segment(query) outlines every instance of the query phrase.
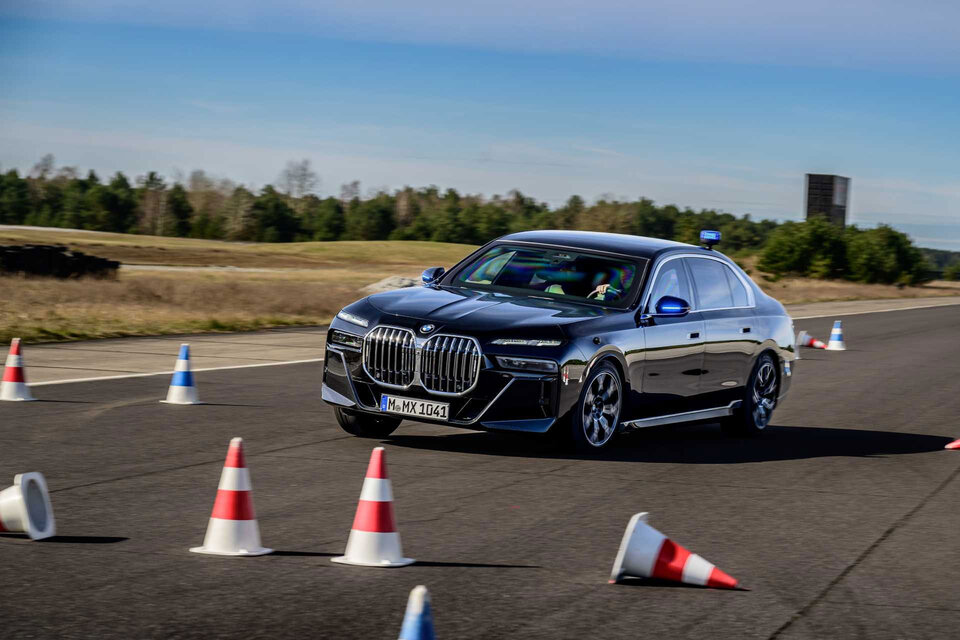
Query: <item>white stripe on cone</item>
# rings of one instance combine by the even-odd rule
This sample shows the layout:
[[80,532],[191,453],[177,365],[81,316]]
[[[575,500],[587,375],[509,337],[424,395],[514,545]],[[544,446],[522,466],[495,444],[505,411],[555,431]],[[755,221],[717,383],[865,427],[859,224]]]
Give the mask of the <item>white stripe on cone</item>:
[[245,491],[251,491],[252,489],[249,474],[249,470],[246,468],[227,467],[223,467],[218,490]]
[[392,502],[393,500],[391,483],[389,479],[371,478],[365,478],[359,500],[386,502]]

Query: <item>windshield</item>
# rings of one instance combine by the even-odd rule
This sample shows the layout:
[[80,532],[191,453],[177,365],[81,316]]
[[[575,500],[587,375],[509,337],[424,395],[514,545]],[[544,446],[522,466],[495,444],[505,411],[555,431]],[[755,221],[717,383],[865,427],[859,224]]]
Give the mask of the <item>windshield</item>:
[[465,287],[536,295],[578,302],[587,302],[623,308],[629,305],[643,261],[608,257],[556,248],[499,245],[492,248],[459,272],[453,281],[456,285]]

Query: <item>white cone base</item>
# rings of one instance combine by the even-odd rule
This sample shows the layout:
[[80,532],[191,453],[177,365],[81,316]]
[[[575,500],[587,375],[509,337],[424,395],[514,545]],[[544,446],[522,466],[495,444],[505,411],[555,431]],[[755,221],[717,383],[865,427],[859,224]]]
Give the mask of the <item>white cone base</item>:
[[275,550],[267,548],[262,548],[251,550],[241,550],[234,552],[221,551],[209,549],[205,547],[195,547],[189,549],[190,552],[209,555],[230,556],[242,557],[243,556],[260,556],[272,553]]
[[416,559],[405,558],[401,558],[397,561],[391,562],[385,562],[387,561],[377,563],[357,561],[351,559],[346,556],[341,556],[339,557],[331,558],[331,561],[340,564],[359,566],[376,567],[390,568],[391,567],[401,567],[410,565],[416,562]]
[[230,556],[257,556],[272,553],[272,549],[261,547],[261,542],[257,520],[228,520],[210,517],[203,546],[191,548],[190,552],[213,555]]
[[194,386],[187,387],[183,386],[170,386],[165,400],[160,400],[161,403],[182,405],[203,404],[198,398],[197,388]]
[[400,567],[412,564],[416,560],[403,557],[399,534],[395,532],[374,532],[355,530],[351,529],[344,556],[331,559],[334,563],[373,567]]
[[37,401],[30,392],[28,386],[24,383],[17,383],[5,382],[0,384],[0,401],[14,401],[18,402]]
[[844,343],[837,344],[833,343],[829,343],[825,350],[838,351],[845,351],[846,348]]

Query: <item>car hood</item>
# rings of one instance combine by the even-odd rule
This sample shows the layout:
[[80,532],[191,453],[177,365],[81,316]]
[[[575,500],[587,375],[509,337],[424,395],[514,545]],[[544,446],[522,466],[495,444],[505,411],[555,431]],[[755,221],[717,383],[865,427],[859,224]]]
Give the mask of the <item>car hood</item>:
[[411,287],[369,296],[366,301],[383,313],[429,321],[447,329],[451,326],[481,332],[514,328],[559,326],[605,316],[616,311],[587,305],[572,304],[529,296],[519,296],[457,288],[437,287]]

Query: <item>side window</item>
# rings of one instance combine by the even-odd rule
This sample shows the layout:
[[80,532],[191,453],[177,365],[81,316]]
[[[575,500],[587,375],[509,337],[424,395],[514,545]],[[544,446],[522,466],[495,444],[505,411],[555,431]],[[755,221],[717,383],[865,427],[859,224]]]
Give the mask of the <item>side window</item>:
[[699,308],[705,310],[730,307],[734,306],[731,288],[726,275],[727,267],[720,262],[710,259],[688,258],[686,260],[690,269],[699,300]]
[[693,305],[691,292],[686,272],[680,259],[666,261],[660,269],[652,288],[648,304],[648,312],[652,312],[657,302],[664,296],[671,296],[683,299]]
[[745,287],[741,281],[733,271],[733,270],[726,266],[725,270],[733,298],[733,306],[740,307],[745,307],[749,305],[749,297]]

